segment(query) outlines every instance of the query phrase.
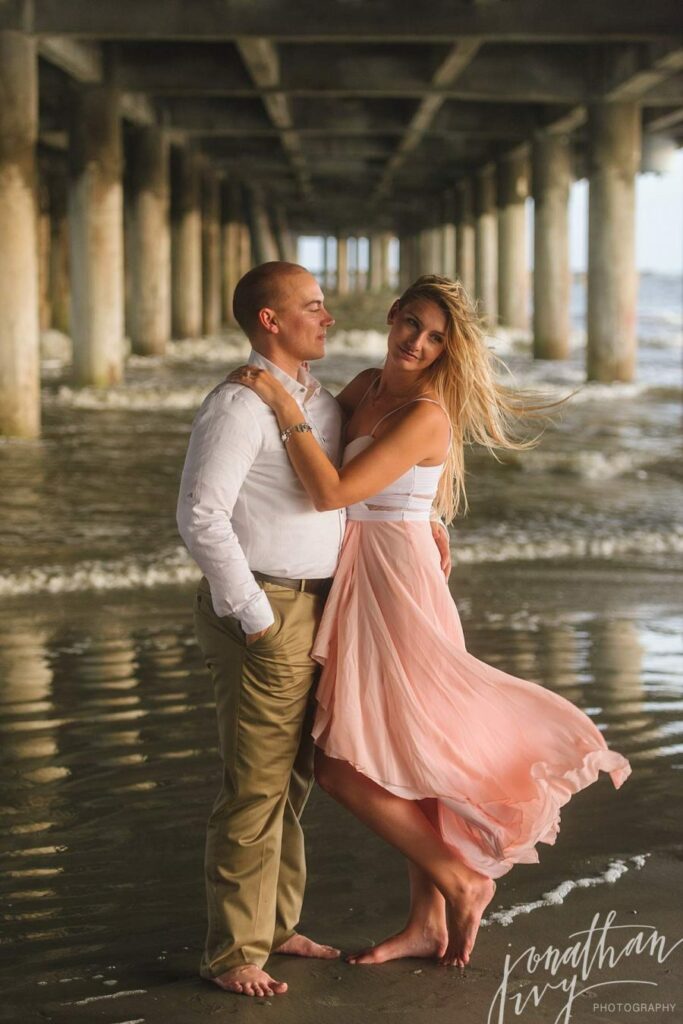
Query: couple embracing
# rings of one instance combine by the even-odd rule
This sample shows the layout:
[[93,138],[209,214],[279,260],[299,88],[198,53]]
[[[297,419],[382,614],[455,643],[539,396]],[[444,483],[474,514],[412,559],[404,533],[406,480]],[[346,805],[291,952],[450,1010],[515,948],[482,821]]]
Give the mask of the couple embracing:
[[500,384],[475,311],[459,283],[439,276],[422,276],[391,306],[384,367],[361,372],[334,399],[308,371],[308,362],[323,357],[326,331],[333,323],[316,279],[299,265],[275,261],[253,268],[236,286],[233,313],[253,346],[247,365],[235,371],[206,397],[194,423],[181,483],[177,517],[180,533],[203,574],[195,600],[195,629],[214,686],[223,774],[208,824],[205,863],[209,926],[200,974],[229,991],[254,996],[281,994],[288,987],[263,970],[271,953],[334,959],[340,952],[297,933],[305,885],[305,860],[301,816],[313,780],[407,858],[412,903],[404,931],[348,960],[360,964],[418,955],[461,967],[468,965],[483,912],[494,895],[495,881],[517,863],[538,861],[536,843],[556,841],[562,805],[606,770],[618,788],[631,772],[627,760],[609,749],[592,721],[574,705],[542,687],[490,666],[468,654],[448,583],[448,539],[438,517],[449,521],[465,506],[464,445],[472,442],[500,449],[529,446],[512,435],[516,421],[535,411],[526,397]]

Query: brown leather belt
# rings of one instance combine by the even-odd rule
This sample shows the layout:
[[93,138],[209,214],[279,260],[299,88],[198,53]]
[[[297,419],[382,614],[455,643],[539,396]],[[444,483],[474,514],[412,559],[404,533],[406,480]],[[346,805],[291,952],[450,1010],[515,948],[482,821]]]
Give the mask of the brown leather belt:
[[253,571],[253,575],[257,581],[270,583],[279,586],[301,592],[310,593],[321,596],[327,596],[332,582],[331,578],[292,579],[271,576],[257,571]]

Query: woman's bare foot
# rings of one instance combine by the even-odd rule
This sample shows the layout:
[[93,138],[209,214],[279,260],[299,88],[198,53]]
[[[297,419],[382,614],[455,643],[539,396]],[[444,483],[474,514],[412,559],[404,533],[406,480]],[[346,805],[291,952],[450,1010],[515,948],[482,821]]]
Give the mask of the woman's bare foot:
[[354,964],[379,964],[392,960],[403,958],[442,958],[448,946],[448,934],[444,920],[440,925],[409,924],[400,932],[383,941],[377,945],[347,957],[347,962]]
[[212,979],[222,989],[247,996],[265,997],[285,993],[288,987],[286,983],[277,981],[255,964],[247,964],[234,967]]
[[485,876],[472,872],[471,877],[465,882],[459,881],[450,894],[446,896],[446,913],[448,932],[448,944],[440,962],[445,965],[466,966],[469,962],[484,910],[491,901],[497,887],[493,880]]
[[340,957],[340,950],[328,945],[318,943],[302,935],[295,933],[276,949],[272,951],[275,953],[309,958],[330,959],[334,959]]

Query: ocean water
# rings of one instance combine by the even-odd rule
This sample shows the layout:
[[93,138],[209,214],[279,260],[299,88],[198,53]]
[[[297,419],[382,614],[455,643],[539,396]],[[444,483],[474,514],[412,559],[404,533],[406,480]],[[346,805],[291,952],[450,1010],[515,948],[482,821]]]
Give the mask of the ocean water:
[[[27,978],[88,964],[89,978],[122,956],[200,946],[203,938],[202,853],[204,826],[218,780],[218,761],[211,689],[191,632],[191,595],[198,573],[175,532],[175,501],[192,418],[203,397],[249,350],[240,335],[230,331],[221,337],[174,343],[164,359],[129,358],[125,384],[103,392],[70,387],[66,340],[54,335],[45,338],[43,437],[38,441],[0,443],[0,720],[4,832],[0,884],[6,910],[0,949],[22,943]],[[501,903],[490,923],[506,925],[515,906],[543,903],[546,893],[566,894],[577,884],[618,884],[622,863],[634,869],[649,852],[680,842],[675,806],[682,762],[683,474],[681,434],[681,281],[645,275],[640,284],[638,376],[634,384],[583,384],[582,285],[574,284],[572,357],[562,363],[531,361],[528,336],[504,333],[489,341],[521,386],[537,386],[558,397],[578,388],[578,394],[553,417],[535,450],[494,459],[481,450],[468,453],[469,514],[452,527],[453,591],[473,654],[550,687],[578,704],[632,762],[635,774],[617,795],[605,779],[568,805],[557,846],[543,850],[541,866],[521,869],[520,893],[500,887]],[[378,315],[367,330],[357,327],[352,308],[340,309],[327,357],[314,371],[333,391],[367,365],[381,365],[384,342]],[[348,826],[330,802],[317,795],[308,814],[314,898],[334,901],[325,864],[347,842]],[[365,841],[353,846],[352,869],[370,871],[380,848]]]

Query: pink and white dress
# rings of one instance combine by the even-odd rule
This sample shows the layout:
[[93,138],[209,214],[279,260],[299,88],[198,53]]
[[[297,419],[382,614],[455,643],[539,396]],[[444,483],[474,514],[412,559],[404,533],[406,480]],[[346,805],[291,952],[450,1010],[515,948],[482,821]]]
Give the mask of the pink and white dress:
[[[520,679],[483,662],[467,652],[459,616],[442,572],[428,519],[443,466],[415,466],[379,494],[351,506],[340,561],[311,655],[323,665],[313,736],[326,755],[344,760],[391,793],[413,800],[436,799],[442,837],[472,869],[496,879],[517,863],[538,862],[537,842],[554,844],[560,825],[560,808],[605,771],[618,789],[632,772],[628,760],[610,749],[590,718],[570,702],[538,684]],[[345,447],[345,464],[374,441],[373,434],[356,438]]]

